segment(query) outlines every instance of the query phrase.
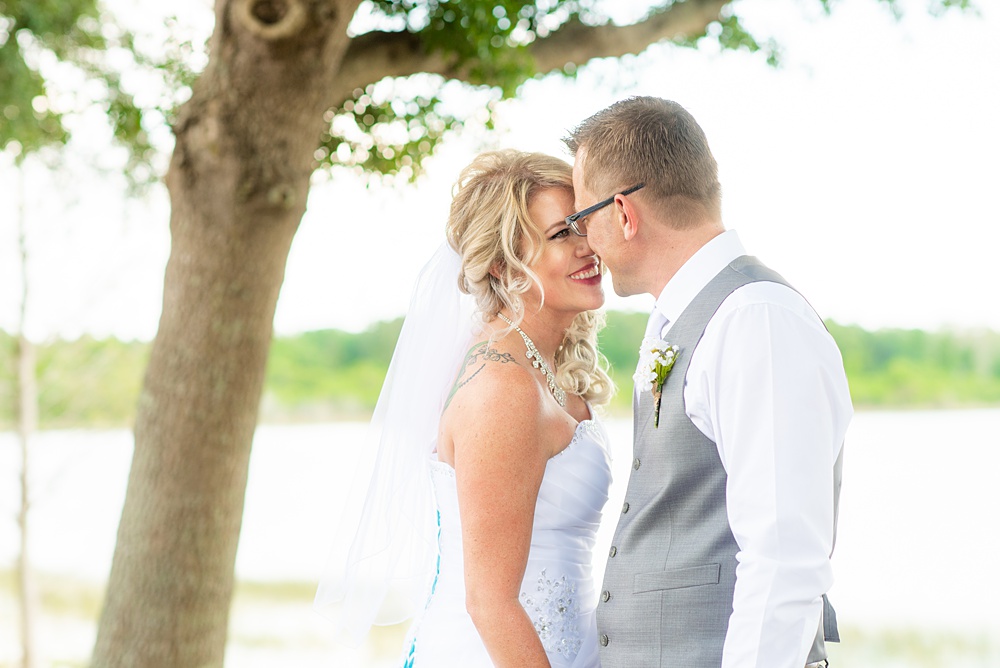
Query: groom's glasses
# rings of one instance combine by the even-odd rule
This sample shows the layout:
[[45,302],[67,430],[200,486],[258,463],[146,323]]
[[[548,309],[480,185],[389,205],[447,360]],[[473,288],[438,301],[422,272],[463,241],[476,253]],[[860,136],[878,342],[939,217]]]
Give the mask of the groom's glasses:
[[575,235],[583,237],[587,236],[587,232],[586,217],[606,206],[610,205],[618,195],[629,195],[644,187],[645,183],[640,183],[584,209],[565,218],[566,223]]

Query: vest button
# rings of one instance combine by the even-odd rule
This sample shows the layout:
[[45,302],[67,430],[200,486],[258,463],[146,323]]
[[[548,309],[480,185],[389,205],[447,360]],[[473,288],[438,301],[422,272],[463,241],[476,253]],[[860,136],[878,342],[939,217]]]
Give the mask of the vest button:
[[609,551],[609,556],[613,558],[614,557],[615,557],[617,553],[617,549],[615,546],[611,546],[610,550]]
[[633,466],[634,470],[638,470],[640,468],[641,464],[640,460],[639,458],[635,458],[633,462]]
[[622,512],[623,514],[628,512],[629,508],[630,507],[628,502],[627,501],[623,503]]
[[609,591],[605,590],[604,592],[603,590],[601,597],[603,602],[608,602],[611,597],[611,595]]
[[600,644],[605,647],[608,646],[609,642],[609,638],[606,634],[602,634],[600,637]]

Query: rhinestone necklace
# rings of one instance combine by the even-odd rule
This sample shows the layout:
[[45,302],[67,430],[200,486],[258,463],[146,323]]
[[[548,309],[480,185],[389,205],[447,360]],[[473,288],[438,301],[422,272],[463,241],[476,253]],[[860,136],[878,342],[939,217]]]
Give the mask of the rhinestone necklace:
[[556,384],[555,378],[554,374],[539,352],[530,338],[516,325],[502,313],[497,313],[497,316],[506,322],[518,332],[524,341],[527,349],[526,356],[531,362],[533,367],[540,370],[545,376],[547,380],[548,388],[560,406],[566,407],[566,392]]

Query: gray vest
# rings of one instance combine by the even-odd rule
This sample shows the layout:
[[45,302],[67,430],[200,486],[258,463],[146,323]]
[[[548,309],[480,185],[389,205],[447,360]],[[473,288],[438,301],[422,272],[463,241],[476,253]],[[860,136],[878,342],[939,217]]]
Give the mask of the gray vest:
[[[700,292],[671,327],[668,340],[680,348],[679,358],[662,389],[659,427],[653,428],[653,394],[643,391],[634,402],[634,461],[626,495],[612,544],[597,613],[602,668],[632,668],[650,666],[669,668],[719,668],[734,597],[738,547],[728,522],[725,493],[727,477],[715,444],[703,435],[685,414],[683,388],[689,362],[707,325],[723,301],[736,289],[751,282],[768,281],[788,285],[781,277],[754,258],[744,255],[727,266]],[[824,640],[839,641],[835,615],[824,595],[824,615],[807,662],[820,661],[826,657]],[[835,466],[834,509],[838,508],[841,459]]]

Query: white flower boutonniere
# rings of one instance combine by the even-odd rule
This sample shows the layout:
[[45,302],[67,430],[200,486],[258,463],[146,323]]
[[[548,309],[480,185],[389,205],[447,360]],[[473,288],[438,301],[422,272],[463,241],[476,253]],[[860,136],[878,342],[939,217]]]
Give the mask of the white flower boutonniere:
[[661,395],[663,386],[679,355],[679,348],[663,340],[652,337],[645,337],[641,345],[637,370],[633,377],[638,391],[651,391],[655,402],[654,415],[654,427],[658,427]]

